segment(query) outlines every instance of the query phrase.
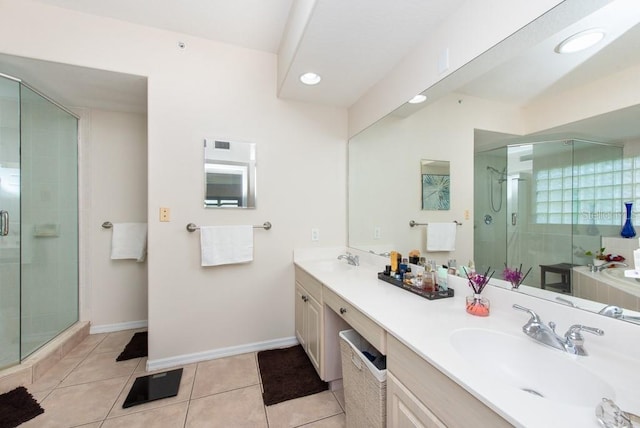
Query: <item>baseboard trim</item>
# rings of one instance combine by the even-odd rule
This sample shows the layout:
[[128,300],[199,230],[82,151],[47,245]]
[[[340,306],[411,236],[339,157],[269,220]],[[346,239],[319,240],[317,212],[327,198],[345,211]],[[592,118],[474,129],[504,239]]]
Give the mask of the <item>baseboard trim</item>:
[[288,337],[268,341],[252,343],[236,346],[189,354],[180,355],[173,357],[157,359],[147,361],[146,370],[151,371],[173,367],[231,356],[252,352],[297,345],[300,342],[294,337]]
[[140,320],[138,321],[133,321],[121,323],[98,325],[91,325],[90,330],[90,334],[107,333],[148,327],[148,320]]

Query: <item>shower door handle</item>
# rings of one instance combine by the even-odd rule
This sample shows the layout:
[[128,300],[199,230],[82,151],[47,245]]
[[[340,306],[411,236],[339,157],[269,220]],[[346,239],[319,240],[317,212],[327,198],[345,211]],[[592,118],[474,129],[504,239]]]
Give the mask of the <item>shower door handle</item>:
[[9,215],[8,211],[2,210],[0,210],[0,236],[7,236],[9,233]]
[[511,217],[511,222],[512,226],[516,226],[517,224],[517,214],[516,212],[512,212]]

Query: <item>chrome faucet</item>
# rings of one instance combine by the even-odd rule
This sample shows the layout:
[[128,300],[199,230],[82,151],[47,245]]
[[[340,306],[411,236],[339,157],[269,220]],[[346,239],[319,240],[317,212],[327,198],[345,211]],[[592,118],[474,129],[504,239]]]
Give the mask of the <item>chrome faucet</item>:
[[555,331],[556,324],[550,321],[548,326],[544,324],[538,315],[532,310],[513,303],[513,308],[519,310],[529,313],[531,317],[527,323],[522,328],[524,333],[535,340],[543,344],[568,353],[576,355],[584,356],[588,355],[583,346],[584,342],[584,338],[580,331],[584,331],[601,336],[604,335],[604,331],[598,329],[577,324],[571,326],[563,336],[558,335]]
[[597,272],[601,272],[602,270],[615,265],[623,267],[628,267],[628,263],[614,261],[610,261],[605,263],[601,265],[597,265],[589,264],[588,267],[590,268],[590,272],[594,273]]
[[640,325],[640,317],[634,316],[624,315],[623,309],[617,306],[613,305],[607,305],[597,313],[599,314],[614,318],[629,321]]
[[373,250],[369,250],[369,253],[374,254],[385,257],[389,257],[390,256],[390,252],[387,252],[377,253]]
[[346,252],[348,253],[340,255],[336,258],[339,260],[343,259],[347,260],[348,264],[355,266],[359,266],[359,256],[355,255],[350,254],[352,253]]

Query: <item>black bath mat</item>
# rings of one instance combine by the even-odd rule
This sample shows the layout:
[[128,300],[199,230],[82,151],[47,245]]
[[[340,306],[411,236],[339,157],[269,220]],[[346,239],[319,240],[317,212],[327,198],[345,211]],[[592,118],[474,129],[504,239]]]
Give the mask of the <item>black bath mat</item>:
[[328,384],[320,379],[307,355],[300,344],[292,347],[258,352],[258,363],[263,385],[263,400],[265,405],[273,405],[284,401],[309,395],[328,390]]
[[15,389],[0,395],[0,428],[13,428],[45,412],[38,403],[24,387],[19,387]]
[[136,358],[145,357],[148,355],[148,332],[136,332],[133,336],[129,343],[125,347],[121,354],[116,358],[116,361],[122,361]]

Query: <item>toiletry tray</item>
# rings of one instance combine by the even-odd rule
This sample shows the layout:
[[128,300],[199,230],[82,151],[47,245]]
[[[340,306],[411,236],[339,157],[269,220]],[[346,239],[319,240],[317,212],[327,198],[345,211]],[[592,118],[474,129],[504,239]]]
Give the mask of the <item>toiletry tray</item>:
[[378,272],[378,279],[386,282],[403,289],[418,295],[429,300],[434,300],[452,297],[454,296],[454,291],[451,287],[443,291],[435,291],[431,292],[404,284],[401,280],[396,279],[381,272]]

